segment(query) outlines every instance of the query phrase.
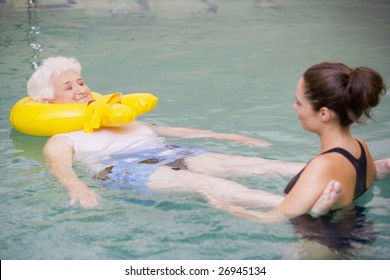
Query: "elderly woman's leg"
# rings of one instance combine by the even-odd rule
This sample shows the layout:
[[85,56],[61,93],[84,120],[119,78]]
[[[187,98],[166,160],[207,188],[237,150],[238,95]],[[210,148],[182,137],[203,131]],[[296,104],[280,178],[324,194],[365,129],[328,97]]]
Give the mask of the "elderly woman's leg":
[[205,153],[197,156],[185,158],[185,162],[190,170],[200,173],[208,174],[221,177],[234,176],[246,177],[247,176],[262,176],[277,175],[291,177],[298,173],[305,165],[304,163],[286,162],[275,160],[270,160],[257,157],[248,157],[215,153]]
[[[174,170],[167,166],[162,166],[155,171],[148,180],[148,186],[152,189],[160,191],[190,192],[197,193],[207,197],[214,197],[221,201],[229,204],[247,207],[270,208],[276,208],[283,201],[284,197],[264,191],[256,189],[252,189],[233,181],[208,175],[197,173],[187,170]],[[322,194],[312,208],[310,214],[314,216],[318,216],[327,213],[340,195],[340,184],[336,181],[331,181],[327,186]]]
[[252,189],[233,181],[200,173],[189,171],[191,170],[174,170],[168,166],[161,166],[151,176],[148,181],[148,187],[155,190],[162,191],[189,192],[209,195],[217,198],[227,203],[251,207],[268,208],[274,208],[278,206],[285,197],[270,193],[262,190]]

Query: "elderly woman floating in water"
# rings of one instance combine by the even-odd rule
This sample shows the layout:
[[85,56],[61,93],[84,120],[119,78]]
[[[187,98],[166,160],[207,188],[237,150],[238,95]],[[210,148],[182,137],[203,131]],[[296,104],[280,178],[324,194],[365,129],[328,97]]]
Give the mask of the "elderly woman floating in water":
[[[266,140],[233,134],[227,134],[191,128],[177,127],[160,127],[137,121],[128,124],[121,127],[97,129],[93,134],[77,131],[53,135],[44,146],[44,155],[52,172],[58,180],[69,192],[71,204],[79,203],[83,207],[95,207],[99,200],[98,195],[77,176],[73,169],[73,161],[87,163],[105,180],[112,180],[131,185],[146,187],[152,190],[190,192],[200,193],[209,199],[211,203],[220,208],[229,211],[236,206],[234,213],[241,215],[237,209],[246,211],[242,206],[269,208],[274,210],[266,213],[254,212],[253,216],[264,222],[272,222],[284,218],[290,218],[310,212],[324,213],[331,208],[343,207],[372,184],[376,171],[378,177],[386,177],[390,172],[390,159],[376,162],[377,170],[365,143],[361,140],[356,140],[350,135],[349,126],[353,121],[357,121],[360,115],[379,102],[379,95],[384,91],[378,74],[367,69],[353,70],[341,64],[323,64],[312,67],[298,83],[296,108],[303,127],[320,135],[322,145],[321,154],[312,160],[288,188],[286,197],[259,190],[251,189],[227,178],[231,176],[257,176],[277,174],[287,176],[292,176],[300,171],[305,164],[223,154],[210,151],[204,148],[167,143],[161,136],[191,138],[212,138],[259,146],[270,146]],[[53,57],[45,60],[28,81],[28,93],[33,100],[46,103],[71,103],[91,101],[91,92],[81,76],[81,67],[75,58]],[[355,104],[347,104],[340,107],[338,93],[332,91],[339,85],[327,85],[333,79],[338,80],[353,93],[349,102],[355,102],[355,94],[368,95],[359,99],[364,105],[359,104],[358,110],[354,112]],[[327,94],[321,91],[326,90],[335,95],[335,104],[330,104],[321,96]],[[364,80],[372,89],[361,88],[356,91],[354,83],[360,83],[365,76]],[[313,92],[310,86],[318,80],[324,82],[320,87],[321,92]],[[365,176],[362,180],[357,172],[362,170]],[[340,74],[344,78],[336,78]],[[263,213],[264,217],[256,216]]]

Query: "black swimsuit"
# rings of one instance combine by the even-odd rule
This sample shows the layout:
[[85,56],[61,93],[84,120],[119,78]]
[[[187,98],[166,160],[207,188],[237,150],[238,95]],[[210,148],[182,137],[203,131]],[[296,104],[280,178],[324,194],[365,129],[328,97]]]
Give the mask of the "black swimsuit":
[[[375,241],[377,234],[374,229],[372,221],[365,216],[365,208],[354,204],[350,206],[335,210],[330,210],[328,213],[317,218],[314,218],[306,214],[296,217],[290,220],[293,225],[298,237],[314,241],[326,246],[331,249],[336,250],[342,250],[352,248],[361,248],[361,244],[369,244]],[[361,156],[357,159],[344,149],[340,148],[335,148],[322,153],[323,154],[334,152],[340,153],[348,159],[353,165],[356,171],[357,176],[354,195],[354,200],[367,190],[366,186],[367,168],[367,159],[365,151],[361,143],[358,140],[361,150]],[[303,169],[288,184],[284,191],[285,193],[289,193],[296,183],[304,169]]]
[[[361,151],[361,156],[357,159],[350,153],[344,149],[337,147],[324,152],[322,154],[332,153],[333,152],[340,153],[350,161],[354,167],[356,171],[357,176],[354,194],[354,199],[358,198],[361,195],[367,190],[366,184],[367,172],[367,159],[365,151],[361,143],[356,140],[359,144]],[[295,185],[305,168],[303,168],[288,184],[284,191],[287,195]]]

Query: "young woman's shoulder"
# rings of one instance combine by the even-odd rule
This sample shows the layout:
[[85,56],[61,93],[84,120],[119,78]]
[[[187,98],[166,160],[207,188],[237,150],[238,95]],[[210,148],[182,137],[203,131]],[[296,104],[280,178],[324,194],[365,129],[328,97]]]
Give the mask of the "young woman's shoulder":
[[344,156],[338,153],[329,153],[323,154],[317,156],[310,161],[306,167],[305,170],[306,175],[312,176],[316,177],[316,176],[324,178],[335,179],[340,178],[340,176],[349,171],[350,168],[354,168],[351,166],[349,166],[348,161]]
[[328,153],[330,154],[321,154],[315,157],[308,163],[307,168],[313,169],[317,169],[317,168],[321,169],[325,169],[334,166],[335,160],[334,154]]

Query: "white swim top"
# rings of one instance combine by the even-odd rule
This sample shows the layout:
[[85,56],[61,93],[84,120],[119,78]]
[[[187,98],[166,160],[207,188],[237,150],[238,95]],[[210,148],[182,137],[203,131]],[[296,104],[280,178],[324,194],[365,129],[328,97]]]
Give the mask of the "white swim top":
[[122,127],[112,128],[104,128],[96,130],[94,133],[84,133],[84,131],[78,131],[67,133],[59,134],[70,138],[73,143],[74,159],[88,164],[94,170],[99,171],[108,165],[101,163],[109,159],[111,154],[135,153],[144,150],[164,147],[164,138],[159,137],[151,128],[139,122],[135,121]]

